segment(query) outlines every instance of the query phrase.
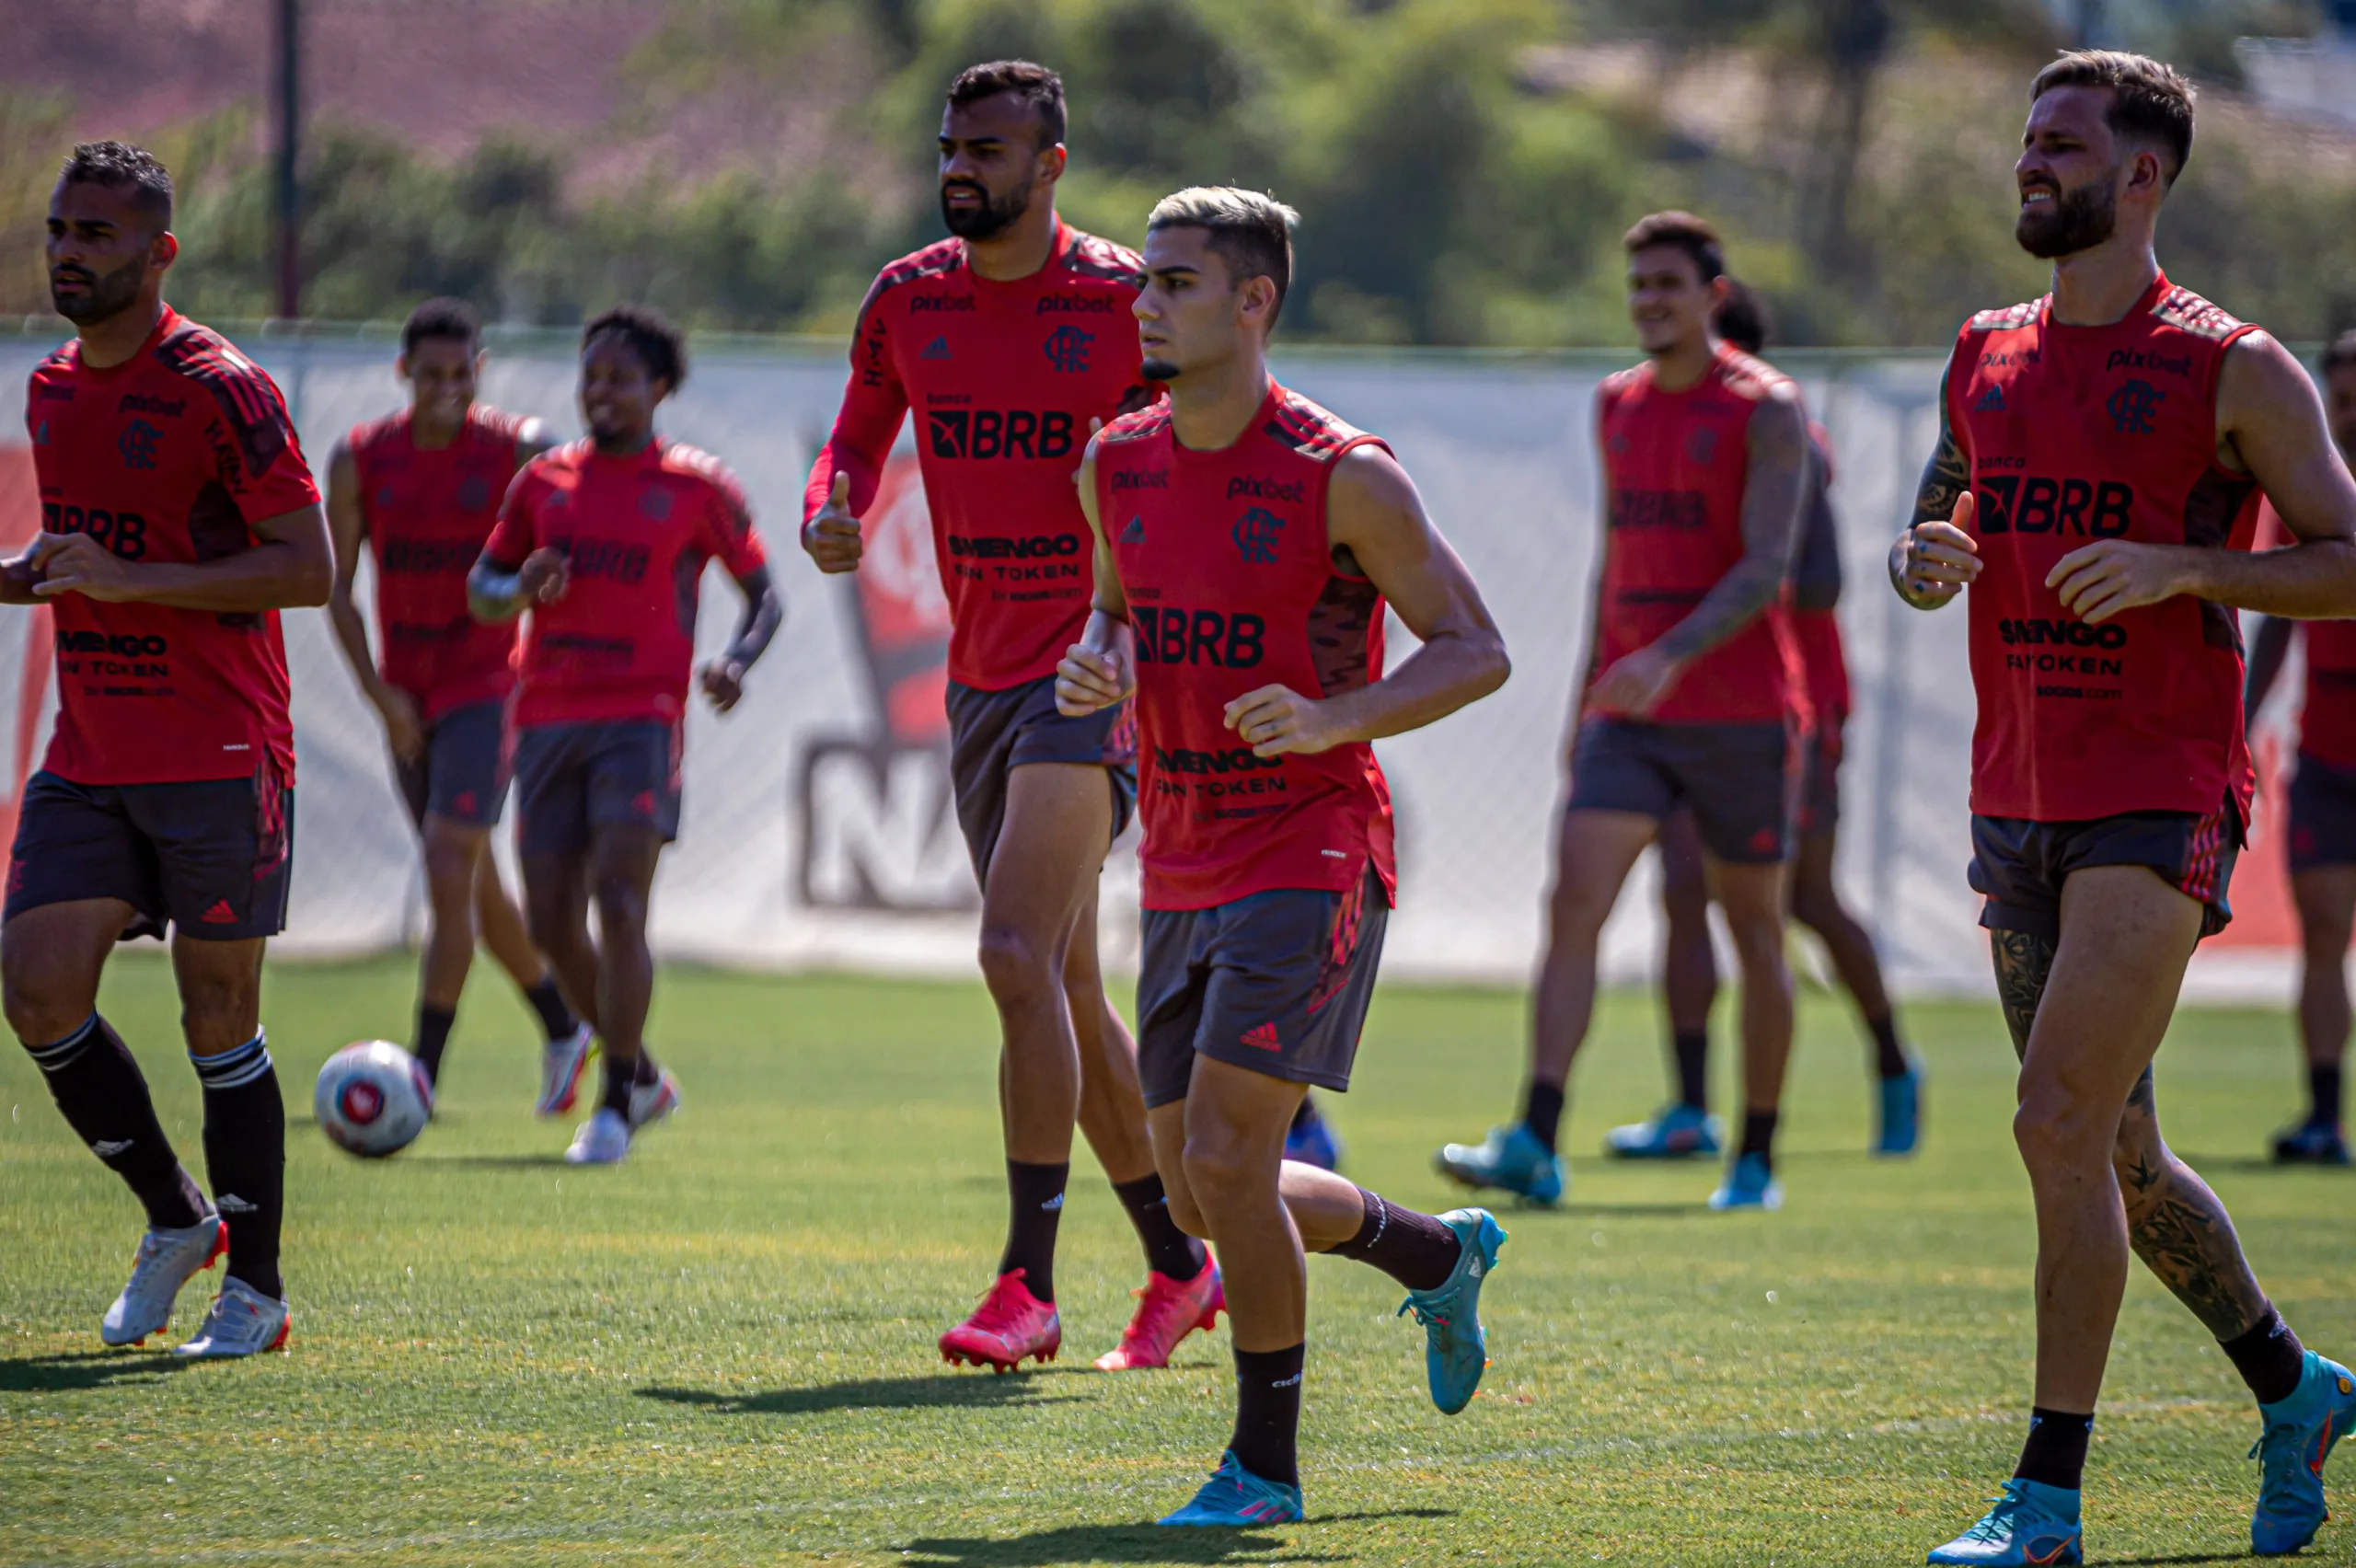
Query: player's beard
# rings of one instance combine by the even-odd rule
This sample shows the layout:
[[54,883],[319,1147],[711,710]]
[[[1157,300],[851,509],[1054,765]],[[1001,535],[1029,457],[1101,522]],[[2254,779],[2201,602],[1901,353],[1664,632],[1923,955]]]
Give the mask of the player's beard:
[[1174,380],[1181,373],[1181,368],[1172,361],[1154,357],[1147,357],[1141,362],[1141,375],[1148,381],[1166,383]]
[[2110,175],[2073,191],[2057,191],[2053,202],[2044,208],[2023,208],[2016,221],[2015,236],[2021,247],[2031,255],[2047,260],[2090,249],[2111,237],[2116,226],[2116,184]]
[[102,324],[130,308],[138,299],[146,262],[142,256],[110,273],[92,273],[87,269],[75,269],[89,280],[87,292],[79,295],[60,295],[52,285],[52,306],[58,314],[79,326]]
[[944,186],[941,191],[941,213],[944,225],[953,236],[968,240],[987,240],[996,237],[1020,219],[1029,207],[1035,179],[1028,176],[1020,186],[1000,197],[993,197],[978,181],[959,181],[959,187],[977,192],[983,199],[980,206],[963,212],[953,209],[946,201],[950,187]]

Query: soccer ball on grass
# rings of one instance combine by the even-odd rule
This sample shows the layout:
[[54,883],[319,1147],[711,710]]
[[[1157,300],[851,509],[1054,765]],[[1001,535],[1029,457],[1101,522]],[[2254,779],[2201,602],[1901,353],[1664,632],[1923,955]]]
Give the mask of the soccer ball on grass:
[[332,1055],[317,1078],[314,1100],[315,1120],[329,1140],[353,1155],[379,1159],[398,1152],[417,1138],[430,1118],[433,1090],[422,1066],[410,1053],[389,1042],[379,1040],[352,1043]]

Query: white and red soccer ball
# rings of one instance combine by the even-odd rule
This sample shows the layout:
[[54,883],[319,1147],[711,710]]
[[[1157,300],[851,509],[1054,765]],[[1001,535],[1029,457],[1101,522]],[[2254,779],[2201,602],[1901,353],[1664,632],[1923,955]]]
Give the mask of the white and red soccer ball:
[[335,1053],[323,1066],[315,1084],[315,1120],[329,1139],[356,1157],[375,1158],[395,1154],[417,1138],[430,1119],[433,1090],[422,1066],[410,1053],[389,1042],[380,1040],[354,1043]]

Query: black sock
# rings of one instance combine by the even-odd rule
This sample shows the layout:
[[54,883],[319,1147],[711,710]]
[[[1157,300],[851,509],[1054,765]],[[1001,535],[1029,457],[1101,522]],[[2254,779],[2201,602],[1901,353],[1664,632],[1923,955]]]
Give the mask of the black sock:
[[1053,1263],[1058,1226],[1069,1169],[1068,1162],[1050,1164],[1026,1163],[1010,1159],[1006,1162],[1011,1201],[1011,1219],[1007,1240],[999,1269],[1000,1275],[1022,1270],[1025,1286],[1037,1300],[1051,1304],[1054,1300]]
[[1894,1014],[1866,1021],[1875,1042],[1877,1076],[1885,1079],[1901,1077],[1911,1070],[1911,1065],[1898,1033]]
[[1365,1216],[1355,1237],[1331,1249],[1331,1255],[1353,1258],[1380,1269],[1410,1290],[1434,1290],[1448,1280],[1461,1255],[1462,1244],[1456,1233],[1437,1217],[1389,1204],[1371,1191],[1360,1189]]
[[1682,1104],[1705,1108],[1708,1102],[1707,1069],[1708,1034],[1706,1029],[1675,1032],[1671,1039],[1680,1101]]
[[1738,1156],[1757,1154],[1767,1159],[1772,1167],[1773,1141],[1779,1118],[1779,1111],[1761,1112],[1747,1111],[1744,1119],[1742,1136]]
[[1174,1280],[1188,1281],[1198,1276],[1208,1257],[1200,1241],[1179,1229],[1171,1216],[1164,1185],[1158,1173],[1151,1172],[1133,1182],[1112,1183],[1142,1241],[1150,1269]]
[[565,1000],[553,976],[544,975],[537,983],[524,989],[525,997],[538,1014],[549,1040],[560,1041],[570,1037],[578,1027],[578,1020]]
[[439,1069],[456,1015],[454,1008],[439,1008],[427,1004],[421,1004],[418,1014],[415,1055],[425,1070],[429,1079],[438,1084]]
[[2321,1064],[2310,1062],[2307,1068],[2310,1101],[2309,1123],[2316,1124],[2340,1125],[2342,1113],[2342,1068],[2339,1063]]
[[1563,1087],[1533,1081],[1527,1086],[1523,1117],[1524,1123],[1549,1153],[1555,1152],[1559,1122],[1565,1107],[1565,1091]]
[[2014,1477],[2068,1490],[2080,1490],[2094,1416],[2037,1407],[2032,1409],[2030,1428]]
[[95,1012],[78,1030],[52,1044],[28,1047],[64,1119],[94,1153],[126,1182],[146,1211],[149,1226],[178,1229],[198,1224],[213,1208],[180,1164],[156,1115],[143,1075],[120,1036]]
[[2304,1347],[2270,1304],[2264,1315],[2249,1331],[2219,1343],[2260,1404],[2271,1404],[2286,1398],[2297,1389],[2304,1369]]
[[1234,1351],[1238,1394],[1236,1422],[1229,1448],[1244,1469],[1265,1480],[1299,1486],[1297,1449],[1306,1344],[1299,1344],[1285,1350],[1263,1352]]
[[280,1233],[283,1215],[285,1115],[279,1086],[262,1032],[250,1041],[217,1056],[191,1057],[202,1083],[204,1111],[203,1145],[215,1202],[229,1226],[227,1274],[270,1298],[284,1298],[279,1265]]
[[620,1063],[608,1052],[604,1057],[601,1102],[601,1108],[613,1110],[627,1121],[629,1117],[630,1092],[635,1082],[638,1066],[637,1062]]

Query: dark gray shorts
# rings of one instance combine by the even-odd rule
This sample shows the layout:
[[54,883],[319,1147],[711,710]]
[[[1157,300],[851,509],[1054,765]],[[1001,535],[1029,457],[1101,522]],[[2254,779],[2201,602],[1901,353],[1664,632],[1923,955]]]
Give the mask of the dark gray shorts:
[[1004,822],[1010,773],[1016,767],[1038,762],[1102,766],[1106,771],[1114,806],[1113,839],[1120,836],[1134,813],[1137,794],[1136,734],[1131,704],[1126,703],[1078,719],[1063,716],[1056,708],[1052,675],[1002,690],[987,691],[950,681],[945,704],[952,732],[952,776],[959,820],[978,882],[984,884]]
[[162,936],[167,922],[187,938],[232,940],[274,936],[284,929],[291,882],[294,791],[270,779],[266,785],[252,778],[111,786],[75,784],[45,770],[35,774],[24,790],[6,885],[5,919],[46,905],[98,898],[121,898],[138,912],[123,937]]
[[1138,990],[1138,1062],[1145,1103],[1149,1109],[1186,1098],[1196,1055],[1283,1079],[1345,1091],[1375,983],[1389,907],[1380,882],[1370,868],[1354,891],[1273,890],[1201,911],[1144,911],[1142,963]]
[[428,814],[472,825],[490,826],[498,822],[509,785],[503,702],[491,701],[456,708],[426,725],[424,755],[413,760],[395,757],[396,781],[414,823],[422,828]]
[[2233,918],[2226,893],[2243,838],[2238,811],[2229,801],[2211,813],[2142,810],[2092,820],[2050,823],[1973,814],[1969,885],[1987,900],[1979,922],[1983,928],[2021,932],[2058,941],[2062,886],[2071,873],[2118,865],[2144,866],[2203,906],[2202,938],[2221,932]]
[[588,849],[596,829],[615,825],[654,826],[664,844],[676,839],[681,804],[679,727],[646,721],[537,726],[518,731],[514,753],[519,851],[523,856],[577,855]]
[[2289,791],[2289,820],[2288,861],[2292,871],[2356,864],[2356,772],[2325,762],[2301,751]]
[[1662,820],[1680,808],[1691,809],[1705,850],[1723,862],[1766,864],[1786,859],[1791,852],[1800,774],[1799,749],[1784,723],[1666,724],[1600,717],[1582,723],[1575,740],[1567,809],[1634,812]]

